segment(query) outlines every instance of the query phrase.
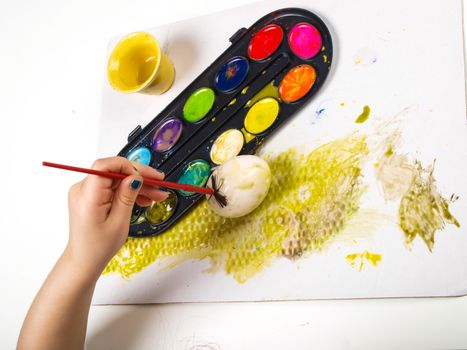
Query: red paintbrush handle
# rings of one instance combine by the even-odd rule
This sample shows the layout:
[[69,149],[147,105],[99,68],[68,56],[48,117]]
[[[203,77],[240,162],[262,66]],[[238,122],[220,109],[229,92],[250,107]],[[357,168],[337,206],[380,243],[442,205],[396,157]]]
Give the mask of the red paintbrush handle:
[[[200,193],[208,195],[214,195],[214,190],[210,188],[204,187],[200,187],[191,185],[172,182],[160,180],[151,179],[143,177],[143,183],[156,186],[173,189],[179,190],[183,190],[189,192],[193,192]],[[42,162],[42,165],[45,166],[78,172],[94,175],[110,178],[117,179],[125,179],[128,175],[117,173],[84,168],[60,164],[56,163],[46,162]]]

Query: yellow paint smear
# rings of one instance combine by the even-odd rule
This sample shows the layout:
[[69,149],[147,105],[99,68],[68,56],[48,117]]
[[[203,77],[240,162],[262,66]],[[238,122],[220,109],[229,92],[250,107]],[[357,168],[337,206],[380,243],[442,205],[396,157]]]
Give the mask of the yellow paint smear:
[[145,238],[130,238],[105,269],[104,274],[117,273],[126,278],[152,264],[157,263],[163,268],[172,267],[192,259],[209,259],[211,271],[223,270],[239,282],[243,283],[265,268],[276,258],[285,257],[292,259],[320,250],[325,242],[341,232],[350,218],[357,212],[359,200],[365,188],[361,183],[361,166],[368,152],[365,137],[352,135],[318,147],[309,154],[303,154],[294,148],[276,155],[264,155],[274,175],[268,195],[261,205],[249,215],[234,219],[223,218],[213,213],[205,200],[194,208],[180,221],[161,235]]

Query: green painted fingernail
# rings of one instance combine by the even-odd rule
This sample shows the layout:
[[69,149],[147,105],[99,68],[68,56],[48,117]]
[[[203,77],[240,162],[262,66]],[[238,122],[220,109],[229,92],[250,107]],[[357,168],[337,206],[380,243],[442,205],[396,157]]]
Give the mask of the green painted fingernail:
[[140,186],[141,185],[141,181],[135,179],[135,180],[132,181],[130,185],[132,186],[130,187],[134,190],[137,190]]

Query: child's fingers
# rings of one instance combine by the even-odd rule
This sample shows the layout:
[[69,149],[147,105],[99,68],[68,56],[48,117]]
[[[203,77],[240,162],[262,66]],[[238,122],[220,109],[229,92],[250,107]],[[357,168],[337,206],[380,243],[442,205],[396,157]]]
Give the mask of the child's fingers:
[[148,198],[144,196],[138,196],[136,200],[136,204],[137,204],[141,207],[147,207],[151,205],[153,201],[153,200]]
[[153,168],[152,167],[143,165],[135,162],[131,162],[134,167],[141,176],[154,179],[157,180],[163,180],[165,176],[164,173],[160,172]]
[[152,204],[153,201],[161,201],[167,198],[169,194],[168,192],[162,191],[155,188],[153,186],[143,185],[136,200],[137,204],[142,207],[146,207]]
[[121,181],[120,186],[116,189],[108,218],[113,224],[122,227],[127,227],[130,222],[131,213],[140,191],[143,179],[140,175],[130,175]]
[[139,196],[143,196],[154,201],[161,201],[167,198],[169,192],[165,192],[158,189],[152,186],[148,185],[143,185],[139,193]]
[[[99,176],[89,175],[83,180],[83,184],[82,188],[85,196],[92,204],[96,204],[98,205],[107,203],[113,198],[113,190],[112,186],[115,180]],[[138,171],[134,168],[132,163],[124,157],[111,157],[96,160],[92,166],[92,169],[126,174],[130,175],[133,174],[137,175]]]

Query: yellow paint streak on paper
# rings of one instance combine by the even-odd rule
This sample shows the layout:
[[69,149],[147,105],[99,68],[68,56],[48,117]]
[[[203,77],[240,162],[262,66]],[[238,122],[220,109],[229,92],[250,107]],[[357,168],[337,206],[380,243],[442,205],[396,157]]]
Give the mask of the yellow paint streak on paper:
[[341,232],[350,218],[358,211],[360,199],[365,187],[361,184],[361,166],[368,152],[365,137],[352,134],[319,147],[308,154],[304,154],[294,148],[276,155],[264,155],[274,175],[268,195],[260,207],[250,214],[241,218],[231,219],[222,218],[211,211],[205,200],[192,210],[180,221],[161,235],[145,238],[130,238],[105,269],[104,274],[117,273],[126,278],[152,264],[157,263],[163,268],[172,267],[192,259],[207,259],[211,262],[209,271],[223,270],[241,284],[265,268],[276,258],[283,257],[294,259],[321,249],[325,242]]

